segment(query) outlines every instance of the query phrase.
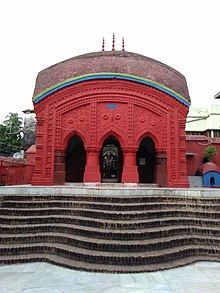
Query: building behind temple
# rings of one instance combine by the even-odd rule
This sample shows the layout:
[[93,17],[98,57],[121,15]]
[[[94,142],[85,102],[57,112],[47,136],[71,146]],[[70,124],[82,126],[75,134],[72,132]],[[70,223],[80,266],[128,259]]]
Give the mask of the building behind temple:
[[186,128],[187,163],[187,172],[189,176],[193,176],[196,174],[197,170],[204,161],[204,153],[205,149],[209,146],[213,146],[217,151],[217,155],[213,157],[212,161],[220,167],[220,109],[220,105],[214,104],[209,107],[205,108],[196,108],[190,107],[190,109],[187,117]]
[[211,138],[216,138],[220,137],[220,105],[214,104],[216,105],[211,105],[210,107],[204,108],[198,108],[190,107],[189,112],[187,117],[186,130],[186,134],[189,135],[204,135]]

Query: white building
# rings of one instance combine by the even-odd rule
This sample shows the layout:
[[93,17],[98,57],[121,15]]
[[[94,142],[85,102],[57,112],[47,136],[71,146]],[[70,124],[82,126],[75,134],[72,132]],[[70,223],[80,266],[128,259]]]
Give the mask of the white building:
[[190,107],[189,112],[187,117],[186,128],[186,134],[189,135],[204,135],[208,137],[214,138],[215,137],[220,137],[220,105],[212,105],[208,108],[196,108]]

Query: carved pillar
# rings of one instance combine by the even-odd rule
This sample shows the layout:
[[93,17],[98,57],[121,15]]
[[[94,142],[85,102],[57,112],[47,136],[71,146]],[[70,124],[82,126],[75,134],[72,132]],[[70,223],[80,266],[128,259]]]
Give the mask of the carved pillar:
[[65,152],[61,151],[55,151],[54,158],[54,182],[55,186],[56,184],[60,185],[65,183]]
[[45,118],[43,114],[41,116],[37,115],[37,125],[36,146],[35,167],[34,173],[31,184],[36,186],[43,185],[53,185],[53,178],[47,176],[46,171],[46,156],[48,143],[47,140],[47,123],[45,122]]
[[187,173],[187,168],[186,149],[186,145],[185,126],[185,119],[183,118],[181,119],[179,119],[179,179],[177,183],[176,182],[175,187],[183,187],[187,188],[189,187],[189,183]]
[[99,155],[100,153],[98,149],[94,148],[86,148],[87,155],[86,159],[86,163],[84,175],[84,182],[101,182],[101,177],[99,161]]
[[156,185],[157,183],[159,187],[166,187],[167,185],[167,158],[166,151],[164,150],[159,150],[161,151],[157,151],[155,166],[155,179]]
[[139,182],[139,178],[138,171],[136,164],[136,149],[123,149],[123,156],[124,154],[123,164],[122,183],[137,183]]

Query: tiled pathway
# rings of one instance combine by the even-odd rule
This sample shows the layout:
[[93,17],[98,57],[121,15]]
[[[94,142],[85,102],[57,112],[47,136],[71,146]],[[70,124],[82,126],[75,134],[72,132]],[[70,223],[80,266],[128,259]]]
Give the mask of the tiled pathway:
[[79,293],[151,293],[200,293],[220,293],[220,263],[199,262],[191,265],[175,269],[151,273],[129,274],[116,274],[92,273],[76,271],[44,263],[38,263],[15,265],[8,265],[0,266],[0,293]]

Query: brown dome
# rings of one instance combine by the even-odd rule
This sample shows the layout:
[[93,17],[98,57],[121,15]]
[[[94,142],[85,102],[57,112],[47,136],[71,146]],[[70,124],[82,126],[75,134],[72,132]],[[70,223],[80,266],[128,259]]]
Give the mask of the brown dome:
[[119,73],[126,74],[147,79],[160,84],[174,91],[184,97],[189,103],[190,101],[186,80],[184,76],[174,69],[158,61],[139,54],[122,51],[100,51],[102,52],[89,53],[68,59],[45,69],[39,72],[36,82],[34,93],[34,97],[35,97],[50,87],[75,77],[87,74],[102,73],[106,72],[109,73]]

